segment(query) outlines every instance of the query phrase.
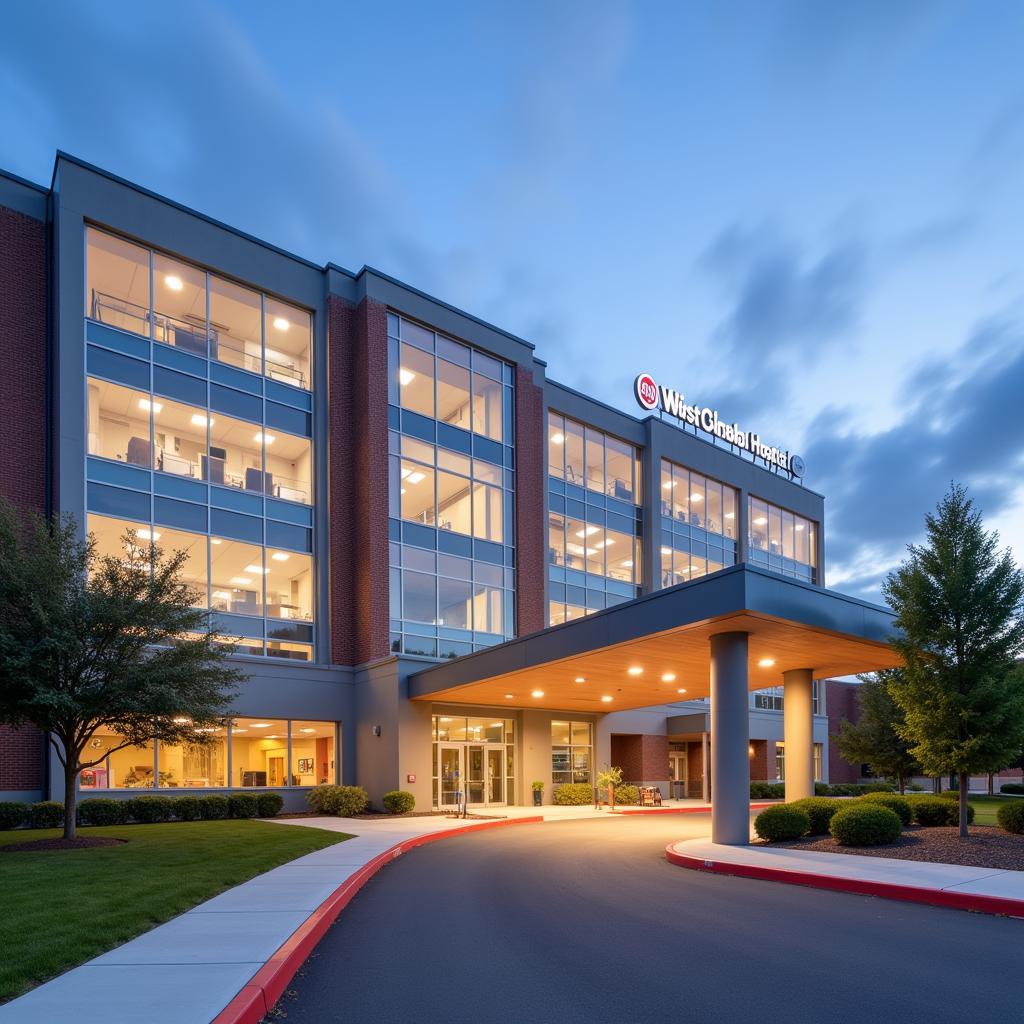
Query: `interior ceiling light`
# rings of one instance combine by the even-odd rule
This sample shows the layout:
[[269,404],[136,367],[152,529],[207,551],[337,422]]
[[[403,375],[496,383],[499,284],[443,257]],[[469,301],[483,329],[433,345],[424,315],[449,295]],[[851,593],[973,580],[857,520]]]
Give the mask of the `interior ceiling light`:
[[425,473],[417,471],[411,471],[406,478],[408,483],[415,485],[425,479]]
[[662,681],[667,683],[675,681],[676,677],[675,673],[671,672],[665,672],[661,677]]
[[602,702],[607,703],[611,702],[614,698],[610,695],[604,695],[600,698]]
[[506,693],[505,695],[505,699],[512,699],[514,698],[514,694],[510,693]]
[[278,316],[273,319],[273,325],[275,329],[284,332],[288,330],[290,326],[289,322],[285,317]]
[[676,486],[676,481],[667,481],[662,485],[664,489],[670,489]]
[[803,531],[804,527],[803,524],[796,524],[795,527],[795,531],[799,532]]
[[733,512],[729,512],[725,514],[725,518],[728,519],[733,519],[735,518],[735,514]]
[[598,526],[587,525],[581,530],[576,532],[576,536],[581,538],[591,536],[599,531]]
[[233,727],[232,729],[232,733],[244,733],[248,731],[246,728],[237,728]]
[[576,676],[574,681],[576,682],[574,683],[585,683],[585,677],[580,676]]
[[614,544],[615,543],[614,539],[609,539],[595,543],[597,548],[605,548]]
[[140,539],[148,541],[158,541],[162,534],[158,531],[151,531],[147,529],[139,529],[137,535]]
[[228,600],[231,598],[231,594],[229,592],[222,590],[215,590],[212,592],[212,596],[218,599],[224,600]]
[[672,548],[662,546],[659,552],[663,555],[672,555]]
[[301,728],[299,731],[306,734],[311,734],[317,731],[313,728]]
[[703,495],[698,493],[693,493],[695,494],[691,494],[689,500],[692,502],[698,502],[703,500]]
[[272,723],[252,723],[252,728],[268,728],[272,727]]
[[230,578],[229,582],[240,586],[248,586],[253,582],[251,578],[249,578],[238,576]]
[[269,446],[276,440],[276,435],[266,434],[262,432],[258,432],[254,437],[254,442],[258,444],[265,443]]
[[214,422],[213,418],[209,418],[204,415],[196,413],[191,416],[191,423],[195,426],[205,428],[209,422],[210,426]]
[[758,666],[764,668],[772,668],[775,664],[775,659],[768,657],[764,657],[766,658],[761,658],[758,662]]
[[406,386],[412,382],[416,375],[411,371],[403,367],[399,371],[399,377],[401,386]]
[[545,695],[543,690],[532,690],[531,696],[535,698],[541,698]]
[[152,409],[155,413],[159,413],[163,407],[161,402],[151,402],[149,399],[143,398],[138,401],[139,408],[144,411],[149,411]]
[[173,291],[181,291],[183,288],[183,283],[180,277],[173,275],[165,275],[165,285]]
[[282,552],[274,552],[271,556],[273,560],[283,562],[289,560],[290,556],[289,554]]
[[676,690],[678,694],[684,694],[687,692],[686,688],[680,688]]
[[620,565],[624,568],[629,569],[633,568],[633,564],[634,564],[632,560],[624,560]]
[[763,526],[768,522],[767,518],[763,516],[759,516],[753,520],[755,525]]
[[553,444],[559,445],[563,444],[565,439],[563,434],[560,432],[556,432],[551,436],[551,440]]
[[259,575],[269,573],[270,570],[255,564],[250,564],[245,567],[244,571]]
[[627,671],[629,675],[633,676],[637,676],[641,675],[643,671],[642,667],[638,666],[630,666]]

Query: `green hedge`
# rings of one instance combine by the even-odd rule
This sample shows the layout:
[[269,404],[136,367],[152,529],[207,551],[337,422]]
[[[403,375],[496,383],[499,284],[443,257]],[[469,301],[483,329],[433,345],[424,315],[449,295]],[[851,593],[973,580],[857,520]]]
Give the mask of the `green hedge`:
[[126,815],[136,822],[146,824],[166,822],[173,818],[173,807],[170,798],[155,795],[134,797],[125,801]]
[[349,817],[364,812],[369,804],[368,794],[361,787],[349,786],[322,785],[313,788],[307,795],[307,800],[313,810],[321,814]]
[[785,799],[785,787],[784,783],[771,782],[760,782],[751,782],[750,787],[750,795],[751,799]]
[[394,790],[385,793],[382,799],[382,803],[387,811],[392,814],[405,814],[411,812],[415,806],[415,796],[407,791]]
[[234,819],[244,819],[256,817],[259,809],[256,794],[242,793],[233,793],[228,796],[229,812],[230,817]]
[[[913,820],[918,824],[925,827],[944,827],[955,826],[959,824],[959,803],[944,797],[934,796],[907,797],[913,811]],[[975,816],[975,808],[968,803],[968,824],[972,823]]]
[[27,805],[21,802],[5,801],[0,803],[0,830],[10,830],[15,829],[26,823],[28,816]]
[[807,833],[810,827],[810,816],[802,809],[794,804],[783,804],[768,808],[760,812],[755,819],[754,826],[757,835],[768,842],[792,840],[800,837]]
[[1000,786],[1000,792],[1004,794],[1019,795],[1024,794],[1024,784],[1020,783],[1005,783]]
[[810,822],[808,832],[812,835],[825,835],[829,833],[829,826],[831,819],[845,803],[835,798],[825,797],[810,797],[795,801],[785,806],[798,808],[806,813]]
[[875,803],[858,801],[842,808],[832,819],[829,830],[839,844],[850,846],[867,846],[880,845],[894,842],[899,838],[902,830],[902,823],[897,813],[889,808]]
[[201,818],[205,820],[219,820],[229,818],[229,802],[227,796],[214,794],[205,796],[199,798]]
[[279,793],[260,793],[256,795],[258,807],[258,817],[263,818],[269,818],[277,816],[283,808],[284,803],[284,799]]
[[200,820],[202,816],[202,806],[199,797],[186,795],[172,798],[172,811],[176,819],[182,821],[191,821]]
[[577,805],[581,806],[593,803],[594,797],[593,787],[586,783],[567,783],[555,788],[553,795],[553,802],[557,805]]
[[997,812],[997,821],[1000,827],[1013,834],[1024,834],[1024,801],[1014,802],[1001,805]]
[[614,788],[614,794],[616,805],[634,805],[639,804],[639,787],[631,784],[622,784]]
[[124,823],[126,816],[126,810],[124,801],[108,798],[90,798],[80,802],[77,807],[77,820],[80,825],[89,826],[110,826]]
[[28,804],[27,809],[27,820],[29,828],[37,829],[56,828],[62,826],[64,818],[64,808],[62,803],[54,801],[44,801]]
[[858,799],[862,801],[879,804],[895,812],[904,826],[911,824],[913,815],[910,801],[904,797],[888,793],[868,793]]

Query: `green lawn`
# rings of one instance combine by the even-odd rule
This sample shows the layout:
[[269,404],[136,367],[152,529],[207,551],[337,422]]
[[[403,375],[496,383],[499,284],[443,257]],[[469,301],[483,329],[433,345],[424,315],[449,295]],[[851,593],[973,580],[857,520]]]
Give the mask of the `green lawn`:
[[[293,859],[351,837],[343,833],[247,820],[229,820],[86,828],[78,829],[81,836],[109,836],[129,840],[124,845],[67,851],[0,853],[1,906],[0,913],[0,1001],[15,997],[27,988],[114,947],[230,887]],[[58,836],[59,830],[0,831],[0,845]]]
[[996,815],[1000,806],[1011,801],[1023,799],[1021,797],[977,796],[971,795],[968,802],[975,808],[975,815],[974,824],[981,825],[997,825]]

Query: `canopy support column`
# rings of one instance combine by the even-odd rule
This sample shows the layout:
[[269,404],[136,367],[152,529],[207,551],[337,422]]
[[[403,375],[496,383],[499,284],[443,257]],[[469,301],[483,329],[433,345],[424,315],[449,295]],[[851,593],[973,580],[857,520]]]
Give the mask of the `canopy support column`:
[[787,802],[814,795],[813,746],[813,681],[811,669],[794,669],[783,673],[784,689],[783,710],[784,714],[785,772],[785,798]]
[[711,774],[714,781],[712,797],[712,842],[734,845],[748,845],[750,833],[749,702],[748,679],[748,634],[744,632],[727,632],[710,636],[711,659],[710,670],[711,709]]

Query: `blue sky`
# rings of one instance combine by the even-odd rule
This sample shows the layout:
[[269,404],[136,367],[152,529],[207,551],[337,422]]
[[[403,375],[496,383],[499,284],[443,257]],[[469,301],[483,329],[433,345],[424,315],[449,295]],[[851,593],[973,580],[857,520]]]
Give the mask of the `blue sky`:
[[952,478],[968,483],[987,517],[1024,562],[1024,197],[1020,188],[1024,159],[1024,6],[1016,2],[729,0],[704,3],[516,3],[270,4],[22,4],[6,12],[0,44],[0,167],[46,182],[58,147],[317,261],[375,266],[535,342],[553,377],[632,412],[631,379],[640,368],[806,457],[808,485],[827,495],[828,584],[871,597]]

